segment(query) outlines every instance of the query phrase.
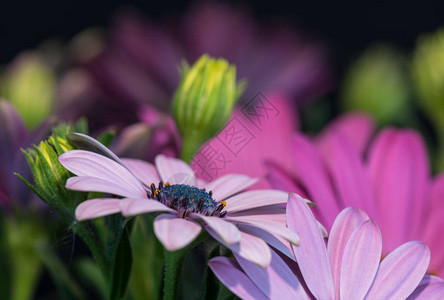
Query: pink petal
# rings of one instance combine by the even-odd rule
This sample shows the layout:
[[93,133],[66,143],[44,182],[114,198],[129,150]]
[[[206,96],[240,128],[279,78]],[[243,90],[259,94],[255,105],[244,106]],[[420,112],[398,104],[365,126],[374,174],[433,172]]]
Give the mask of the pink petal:
[[160,177],[164,183],[168,182],[171,184],[178,184],[183,183],[184,179],[190,180],[185,184],[195,185],[195,179],[193,173],[194,173],[190,166],[181,160],[179,159],[166,157],[165,155],[160,154],[155,157],[155,164]]
[[266,162],[267,172],[266,178],[270,183],[274,190],[275,189],[281,190],[283,191],[295,193],[303,197],[308,197],[300,186],[293,180],[292,175],[281,168],[272,162]]
[[404,130],[386,129],[379,134],[370,153],[369,170],[380,213],[379,219],[375,217],[381,229],[383,236],[384,253],[387,253],[407,240],[416,238],[418,230],[422,227],[425,201],[425,192],[428,187],[429,175],[429,168],[427,162],[427,156],[424,143],[418,133],[410,130]]
[[351,235],[349,240],[345,248],[340,273],[340,299],[364,299],[364,298],[372,284],[379,266],[382,249],[382,238],[379,229],[372,220],[368,220],[357,227]]
[[134,199],[126,198],[119,202],[122,214],[127,217],[142,214],[154,212],[168,212],[174,214],[178,212],[167,207],[161,203],[155,200],[145,199]]
[[332,272],[336,295],[336,298],[339,299],[340,286],[339,283],[341,266],[345,248],[351,235],[358,226],[360,224],[369,219],[364,211],[356,208],[349,207],[341,211],[341,212],[336,218],[331,230],[327,246],[327,249]]
[[375,128],[375,123],[371,117],[363,113],[353,112],[342,115],[330,124],[327,130],[339,132],[347,137],[358,152],[361,157],[363,157],[371,136]]
[[268,244],[285,255],[292,259],[295,259],[292,248],[290,243],[284,239],[278,236],[276,236],[267,231],[257,227],[245,224],[239,224],[238,226],[241,231],[260,238]]
[[187,246],[198,236],[201,231],[201,226],[193,221],[183,219],[173,215],[165,214],[161,214],[155,218],[154,225],[154,231],[156,235],[159,240],[168,251],[173,251],[178,250]]
[[427,269],[430,258],[430,251],[426,244],[414,241],[406,243],[397,248],[388,255],[381,263],[372,286],[366,298],[371,299],[405,299],[412,293],[419,284]]
[[[202,168],[196,168],[198,177],[213,179],[228,174],[244,174],[253,177],[259,178],[259,182],[253,187],[263,189],[270,188],[269,183],[265,180],[266,170],[264,162],[268,160],[274,161],[280,165],[288,166],[292,159],[291,142],[287,137],[291,136],[296,128],[296,121],[294,110],[289,100],[275,95],[267,96],[267,102],[256,103],[250,102],[251,109],[258,105],[257,110],[259,117],[247,115],[247,110],[242,111],[235,110],[231,119],[223,130],[214,138],[207,143],[198,153],[194,159],[195,162],[206,161],[205,153],[217,152],[219,161],[215,159],[206,164],[202,164]],[[259,105],[264,106],[266,104],[265,109],[272,109],[272,111],[265,111],[264,108],[260,108]],[[238,132],[233,136],[232,132]],[[240,145],[238,141],[243,141]],[[270,102],[274,108],[269,104]]]
[[110,182],[106,180],[95,177],[87,176],[81,176],[77,177],[69,177],[66,183],[66,188],[79,191],[94,192],[100,192],[112,194],[125,197],[140,198],[141,196],[132,189],[129,189],[126,185],[122,185],[122,183],[118,183]]
[[444,252],[441,250],[444,249],[444,240],[442,237],[442,228],[444,228],[444,174],[440,174],[433,182],[429,196],[428,207],[426,215],[424,215],[424,222],[421,228],[420,238],[430,247],[431,253],[431,259],[429,267],[429,273],[433,273],[444,274]]
[[240,238],[241,238],[241,234],[238,228],[233,224],[229,222],[224,218],[209,216],[205,216],[198,214],[192,213],[191,217],[195,219],[200,219],[206,223],[206,225],[210,227],[222,240],[226,244],[232,245],[233,244],[239,242]]
[[305,281],[309,289],[317,299],[330,299],[334,298],[334,289],[331,269],[329,263],[323,237],[316,221],[310,209],[302,198],[294,194],[290,194],[287,206],[287,220],[289,228],[299,235],[301,241],[299,246],[293,246],[293,250]]
[[240,256],[264,268],[270,264],[271,258],[271,251],[267,244],[263,240],[244,232],[241,232],[241,238],[239,242],[231,245],[224,243],[219,237],[211,228],[207,228],[207,232],[214,238],[218,241],[223,244],[232,251],[236,253]]
[[77,206],[75,211],[76,219],[79,221],[87,220],[109,215],[114,214],[120,212],[119,202],[121,201],[120,199],[110,198],[104,198],[100,199],[95,199],[87,200],[81,203]]
[[284,225],[280,223],[265,219],[261,219],[254,216],[243,216],[241,217],[226,217],[225,219],[235,223],[242,223],[251,225],[260,228],[285,239],[291,243],[296,245],[299,244],[300,240],[297,234],[292,231]]
[[376,211],[374,201],[373,191],[371,190],[370,181],[368,174],[361,157],[350,141],[346,136],[338,132],[329,132],[323,135],[319,143],[320,151],[328,169],[332,181],[337,193],[337,200],[344,207],[353,206],[362,209],[367,212],[370,216],[374,216]]
[[208,264],[212,271],[218,278],[229,290],[242,299],[249,299],[253,300],[258,299],[267,299],[266,297],[251,280],[240,268],[236,262],[228,258],[224,257],[217,257],[210,260]]
[[244,192],[226,199],[227,204],[226,209],[228,213],[232,213],[236,212],[269,205],[277,204],[286,203],[288,198],[288,193],[282,191],[272,190],[253,190]]
[[229,212],[226,216],[235,217],[250,216],[254,216],[258,218],[265,219],[273,221],[283,223],[281,224],[286,225],[286,208],[281,204],[276,204],[274,205],[264,206],[236,212]]
[[308,194],[308,197],[317,204],[316,210],[319,214],[321,218],[321,222],[328,228],[330,228],[335,218],[339,212],[339,204],[336,199],[327,173],[317,150],[307,138],[301,134],[296,134],[293,140],[293,147],[295,163],[295,171],[299,180],[304,187]]
[[121,159],[124,164],[132,171],[134,175],[138,177],[145,185],[149,187],[151,183],[155,183],[156,187],[160,180],[157,171],[154,165],[144,161],[136,159],[132,159],[124,158],[126,159]]
[[213,191],[213,197],[216,201],[220,201],[243,190],[256,183],[259,180],[256,178],[252,178],[248,176],[244,175],[232,174],[228,174],[217,179],[207,184],[205,187],[207,191]]
[[241,267],[248,276],[263,293],[270,299],[309,299],[303,288],[298,280],[296,276],[280,257],[272,250],[272,259],[270,264],[267,268],[262,268],[250,262],[235,254],[234,255],[237,261]]
[[120,164],[104,156],[92,152],[80,150],[73,150],[62,154],[59,158],[60,163],[71,172],[79,176],[90,176],[105,180],[111,183],[124,186],[129,190],[132,190],[134,194],[144,197],[147,194],[139,182],[130,171]]
[[438,277],[434,276],[426,275],[421,281],[417,288],[415,290],[407,299],[408,300],[420,299],[421,300],[440,300],[444,299],[444,280]]

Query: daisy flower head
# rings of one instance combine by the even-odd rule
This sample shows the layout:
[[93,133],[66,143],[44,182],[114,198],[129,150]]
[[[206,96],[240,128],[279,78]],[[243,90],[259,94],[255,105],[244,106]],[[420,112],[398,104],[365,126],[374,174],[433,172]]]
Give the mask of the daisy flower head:
[[[258,190],[242,191],[255,183],[256,179],[237,174],[229,174],[209,182],[196,178],[190,166],[181,160],[160,155],[156,156],[154,165],[140,160],[130,159],[121,159],[97,141],[85,135],[73,134],[76,138],[92,144],[96,151],[76,150],[68,151],[59,157],[60,163],[75,175],[67,180],[66,188],[79,191],[101,192],[118,196],[123,198],[110,197],[93,199],[82,202],[76,209],[76,217],[79,221],[91,219],[117,213],[127,217],[148,213],[156,213],[154,224],[155,235],[167,250],[174,251],[186,247],[201,233],[202,227],[214,238],[238,255],[262,267],[268,266],[271,259],[271,252],[266,242],[278,247],[298,243],[300,238],[286,227],[285,209],[282,204],[287,202],[287,193],[274,190]],[[97,149],[103,154],[97,154]]]
[[430,251],[427,245],[421,242],[413,241],[403,244],[390,253],[381,261],[382,247],[382,238],[378,227],[362,210],[351,207],[345,209],[336,217],[326,245],[312,212],[301,197],[293,194],[289,197],[287,208],[288,226],[301,236],[300,246],[293,248],[297,263],[273,252],[271,264],[266,268],[261,269],[235,254],[236,261],[225,257],[217,257],[210,260],[209,265],[218,278],[234,293],[243,299],[408,299],[442,299],[444,295],[444,281],[438,277],[425,275],[430,259]]

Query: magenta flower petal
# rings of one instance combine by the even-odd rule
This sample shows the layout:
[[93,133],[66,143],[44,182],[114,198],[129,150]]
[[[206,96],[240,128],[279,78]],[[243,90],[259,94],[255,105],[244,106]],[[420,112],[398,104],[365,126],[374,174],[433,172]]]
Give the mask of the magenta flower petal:
[[271,250],[263,240],[259,238],[244,232],[241,232],[241,238],[239,242],[231,245],[224,243],[219,237],[211,228],[207,228],[208,233],[215,239],[240,256],[264,268],[270,264],[271,258]]
[[261,291],[270,299],[309,299],[299,281],[285,262],[272,250],[272,259],[270,264],[267,268],[262,268],[242,258],[235,254],[235,258],[243,270]]
[[332,131],[339,132],[347,137],[351,142],[357,151],[360,155],[364,155],[366,148],[373,133],[375,127],[375,123],[371,117],[363,113],[355,112],[351,112],[353,113],[348,113],[341,116],[330,124],[327,131]]
[[178,182],[177,178],[184,179],[189,177],[189,181],[187,184],[191,185],[195,185],[194,173],[192,169],[186,163],[179,159],[173,158],[169,158],[161,154],[156,156],[155,161],[156,166],[161,179],[164,183],[168,182],[171,184],[177,184],[183,182]]
[[77,220],[81,221],[100,217],[120,212],[119,201],[121,200],[112,198],[103,198],[97,199],[87,200],[79,204],[76,209],[75,214]]
[[438,277],[434,276],[426,275],[421,281],[417,288],[415,290],[406,300],[412,300],[416,299],[423,300],[440,300],[444,299],[444,280]]
[[225,244],[231,245],[236,243],[240,241],[241,234],[238,228],[233,224],[226,221],[225,218],[222,218],[210,216],[205,216],[198,214],[194,213],[190,216],[195,219],[199,219],[205,222],[207,226],[209,226],[221,239]]
[[351,235],[344,251],[340,275],[340,299],[364,299],[374,279],[379,266],[382,249],[382,238],[378,227],[372,220],[368,220],[357,227]]
[[337,192],[337,199],[344,207],[353,206],[365,210],[371,216],[375,215],[375,203],[372,190],[369,184],[370,180],[359,154],[350,141],[343,134],[336,132],[331,132],[324,135],[319,144],[320,151],[324,159],[333,183]]
[[380,209],[380,218],[384,222],[379,222],[383,233],[384,245],[386,252],[390,251],[403,242],[415,238],[418,234],[417,229],[422,227],[421,220],[424,213],[425,197],[429,171],[425,146],[418,134],[410,130],[396,131],[392,129],[385,129],[378,137],[370,153],[369,170],[372,182]]
[[372,286],[366,297],[369,299],[405,299],[412,293],[421,281],[427,269],[430,258],[430,251],[426,244],[419,242],[408,242],[397,248],[388,255],[381,263]]
[[293,147],[295,163],[295,171],[298,178],[305,187],[310,196],[315,200],[320,216],[320,221],[330,229],[335,217],[339,212],[339,206],[336,200],[327,174],[320,157],[316,149],[307,138],[300,134],[296,134],[293,140]]
[[236,262],[228,258],[224,257],[217,257],[210,260],[208,264],[213,272],[219,279],[229,290],[242,299],[249,300],[259,300],[263,299],[266,300],[267,298],[240,268]]
[[178,213],[172,209],[167,207],[161,203],[155,200],[145,199],[136,199],[124,198],[119,203],[121,210],[122,215],[127,217],[136,215],[141,214],[153,212],[168,212],[174,214]]
[[340,278],[340,274],[343,256],[344,256],[344,251],[351,235],[358,226],[360,224],[369,219],[366,213],[359,209],[350,207],[345,209],[336,217],[331,230],[327,246],[327,250],[332,271],[333,278],[336,295],[336,298],[339,299],[340,284],[339,286]]
[[69,177],[66,183],[66,187],[73,190],[91,192],[100,192],[113,194],[126,197],[137,198],[141,197],[138,193],[131,189],[126,186],[95,177],[87,176]]
[[183,248],[189,244],[198,236],[201,231],[201,225],[198,224],[190,220],[186,220],[172,215],[166,214],[161,214],[155,218],[154,223],[154,231],[156,235],[159,240],[168,251],[174,251]]
[[239,229],[243,232],[257,237],[263,240],[268,244],[287,256],[292,259],[295,259],[292,248],[290,243],[284,239],[278,236],[272,234],[266,230],[251,225],[243,224],[238,224]]
[[302,198],[294,194],[290,194],[287,206],[287,220],[289,228],[299,235],[301,241],[299,246],[293,246],[293,250],[299,265],[301,271],[304,275],[305,282],[310,290],[317,299],[333,299],[335,294],[334,290],[332,274],[323,238],[318,225],[311,211]]
[[271,233],[275,235],[279,236],[285,239],[291,243],[296,245],[299,244],[300,239],[299,239],[298,235],[291,230],[286,227],[283,227],[281,223],[280,223],[265,219],[260,219],[256,217],[243,216],[241,217],[227,217],[226,219],[236,223],[242,223],[247,224],[266,230]]
[[114,184],[127,186],[127,189],[130,189],[142,197],[146,194],[143,188],[137,179],[132,173],[123,166],[116,162],[104,156],[92,152],[81,150],[73,150],[62,154],[59,158],[60,163],[67,169],[78,176],[89,176],[94,177],[108,181]]
[[288,193],[282,191],[272,190],[253,190],[251,191],[247,191],[234,196],[226,200],[227,204],[227,209],[229,213],[231,213],[263,206],[277,204],[286,203],[288,198]]
[[229,212],[228,216],[232,217],[253,216],[257,217],[259,219],[265,219],[277,222],[279,222],[285,226],[287,223],[285,214],[286,210],[283,204],[276,204],[274,205],[264,206],[250,209],[252,210],[245,210],[234,212]]
[[219,201],[223,200],[229,196],[233,195],[243,190],[256,183],[259,180],[256,178],[252,178],[248,176],[244,175],[233,174],[229,174],[216,179],[205,186],[207,191],[212,191],[213,195],[213,198]]
[[295,193],[303,197],[308,197],[305,193],[301,188],[295,181],[291,179],[291,175],[286,173],[286,171],[272,162],[266,162],[267,172],[266,178],[274,189],[282,190],[283,191]]
[[147,162],[141,160],[135,159],[121,159],[122,161],[134,174],[136,176],[146,185],[149,186],[153,183],[158,184],[160,180],[160,179],[157,173],[155,166]]

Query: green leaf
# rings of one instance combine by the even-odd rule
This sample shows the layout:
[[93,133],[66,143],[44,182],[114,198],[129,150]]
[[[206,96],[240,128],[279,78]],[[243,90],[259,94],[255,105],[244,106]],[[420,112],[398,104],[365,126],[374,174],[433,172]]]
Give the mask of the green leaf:
[[115,256],[114,256],[112,272],[111,280],[110,285],[110,298],[111,300],[120,298],[124,295],[129,279],[131,271],[132,259],[132,255],[129,237],[127,228],[124,229],[120,238]]

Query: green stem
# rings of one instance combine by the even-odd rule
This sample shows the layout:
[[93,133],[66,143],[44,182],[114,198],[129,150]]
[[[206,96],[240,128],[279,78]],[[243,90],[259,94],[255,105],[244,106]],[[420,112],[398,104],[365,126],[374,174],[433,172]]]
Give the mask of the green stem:
[[184,259],[184,254],[186,253],[185,249],[172,252],[166,250],[164,251],[165,255],[165,263],[164,286],[164,295],[163,300],[173,300],[177,299],[180,275],[181,270]]
[[202,145],[203,143],[200,138],[198,138],[195,136],[184,136],[182,139],[181,159],[187,163],[190,163],[192,158],[197,152]]
[[110,274],[109,265],[107,261],[106,256],[101,246],[97,240],[93,237],[93,233],[89,230],[86,227],[83,223],[74,222],[71,226],[72,230],[82,238],[87,245],[91,252],[101,271],[106,282],[109,283]]

